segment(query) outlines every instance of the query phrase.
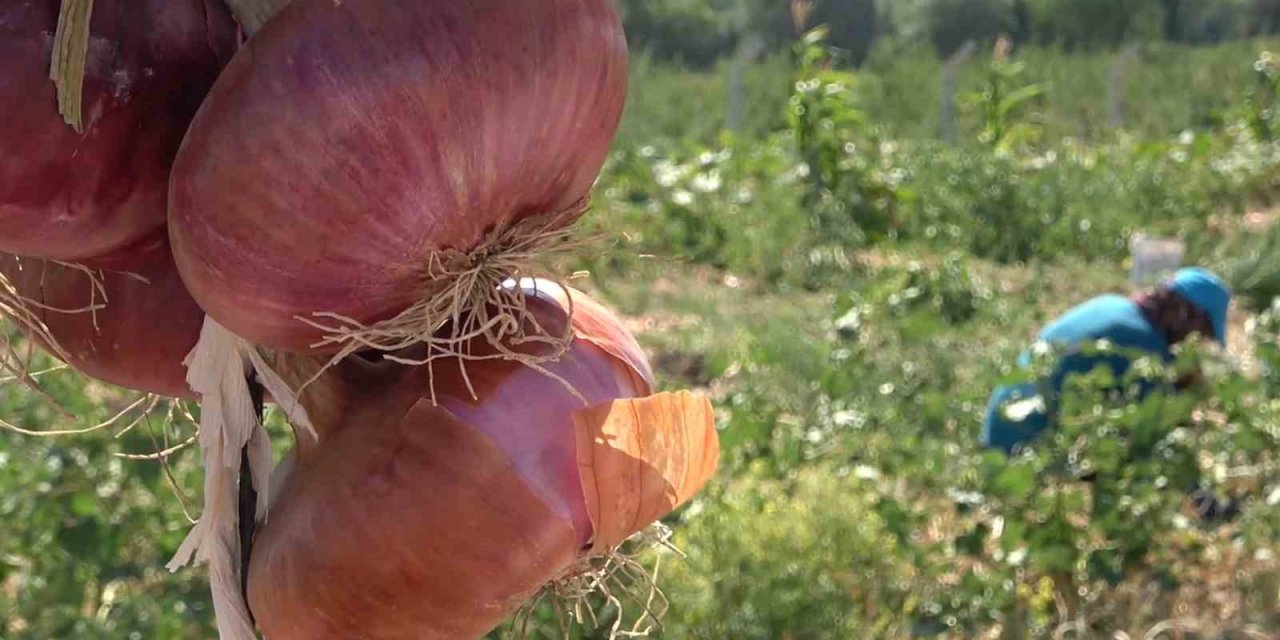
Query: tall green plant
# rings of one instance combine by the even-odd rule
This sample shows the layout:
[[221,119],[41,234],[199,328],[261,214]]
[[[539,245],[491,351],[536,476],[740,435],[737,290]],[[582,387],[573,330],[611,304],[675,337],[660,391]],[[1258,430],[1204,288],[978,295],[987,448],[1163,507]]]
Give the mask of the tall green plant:
[[1263,51],[1253,65],[1256,83],[1250,91],[1247,103],[1248,111],[1246,115],[1250,130],[1258,140],[1269,142],[1275,140],[1277,135],[1277,126],[1280,122],[1280,62],[1271,51]]
[[828,30],[823,27],[807,32],[795,48],[798,61],[797,77],[789,103],[788,124],[805,169],[806,191],[802,204],[819,230],[833,238],[861,236],[865,240],[875,241],[888,235],[895,226],[894,213],[897,195],[880,170],[878,141],[872,133],[867,115],[857,104],[858,76],[853,72],[838,66],[839,52],[826,44]]
[[1034,143],[1039,138],[1040,128],[1037,114],[1030,109],[1050,90],[1044,83],[1028,83],[1024,82],[1025,64],[1010,58],[1012,43],[1005,37],[997,41],[991,62],[986,72],[982,89],[966,96],[966,103],[978,113],[981,123],[978,138],[981,143],[997,150],[1007,150],[1013,147]]

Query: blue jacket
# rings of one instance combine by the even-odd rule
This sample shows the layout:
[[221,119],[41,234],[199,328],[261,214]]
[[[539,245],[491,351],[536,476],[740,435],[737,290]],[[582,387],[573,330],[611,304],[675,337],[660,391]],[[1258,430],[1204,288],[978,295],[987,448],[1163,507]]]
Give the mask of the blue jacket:
[[[989,402],[981,439],[983,446],[1011,452],[1018,446],[1034,439],[1051,426],[1059,395],[1068,376],[1088,373],[1105,364],[1117,378],[1124,376],[1131,365],[1130,356],[1119,353],[1102,355],[1081,352],[1080,348],[1105,339],[1122,351],[1143,351],[1171,360],[1172,356],[1165,336],[1149,323],[1136,304],[1127,298],[1117,295],[1105,295],[1093,299],[1072,309],[1046,327],[1038,338],[1065,352],[1048,378],[1039,382],[1002,386],[994,392]],[[1028,350],[1019,358],[1019,367],[1029,368],[1032,355]]]

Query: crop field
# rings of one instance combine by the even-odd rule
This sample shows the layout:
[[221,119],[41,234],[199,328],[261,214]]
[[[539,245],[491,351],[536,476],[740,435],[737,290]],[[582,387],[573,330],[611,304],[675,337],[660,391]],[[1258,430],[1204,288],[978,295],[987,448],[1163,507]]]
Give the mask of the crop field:
[[[980,638],[1280,638],[1280,42],[1244,39],[1213,46],[1151,45],[1128,65],[1121,122],[1108,125],[1108,55],[1030,47],[1007,56],[983,43],[956,78],[954,139],[939,138],[940,61],[918,49],[876,51],[859,67],[838,64],[819,30],[789,51],[763,57],[744,70],[742,114],[734,132],[726,125],[732,70],[728,64],[695,69],[635,53],[628,110],[586,217],[586,246],[545,264],[617,311],[646,349],[663,388],[693,388],[712,397],[723,454],[718,474],[698,497],[668,518],[669,544],[637,550],[635,558],[657,581],[622,584],[616,602],[588,598],[569,638],[607,638],[614,623],[669,639]],[[213,638],[213,614],[201,568],[170,574],[164,567],[199,512],[200,480],[194,423],[167,402],[135,406],[136,397],[61,370],[38,379],[56,404],[13,379],[0,386],[0,416],[10,427],[74,430],[125,416],[90,432],[54,437],[0,432],[0,637],[9,640]],[[1008,459],[978,446],[982,417],[992,388],[1020,377],[1013,363],[1047,321],[1095,294],[1130,291],[1130,240],[1137,234],[1181,238],[1191,262],[1220,272],[1236,290],[1226,350],[1196,344],[1179,354],[1179,366],[1202,366],[1207,382],[1191,393],[1128,403],[1103,395],[1104,375],[1084,376],[1057,432],[1030,454]],[[1189,478],[1240,501],[1242,514],[1230,522],[1203,522],[1175,488]],[[491,637],[559,638],[574,613],[545,603]],[[271,416],[279,451],[288,445],[281,416]],[[1082,466],[1097,475],[1093,484],[1073,480]]]

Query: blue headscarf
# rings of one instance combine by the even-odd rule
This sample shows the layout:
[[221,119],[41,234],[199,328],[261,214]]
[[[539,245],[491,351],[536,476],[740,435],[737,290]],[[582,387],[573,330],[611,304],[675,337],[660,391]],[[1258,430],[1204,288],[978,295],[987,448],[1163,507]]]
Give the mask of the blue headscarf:
[[1222,280],[1207,270],[1197,267],[1179,270],[1167,286],[1203,311],[1209,318],[1213,328],[1215,340],[1225,346],[1226,340],[1228,308],[1231,300],[1232,294]]

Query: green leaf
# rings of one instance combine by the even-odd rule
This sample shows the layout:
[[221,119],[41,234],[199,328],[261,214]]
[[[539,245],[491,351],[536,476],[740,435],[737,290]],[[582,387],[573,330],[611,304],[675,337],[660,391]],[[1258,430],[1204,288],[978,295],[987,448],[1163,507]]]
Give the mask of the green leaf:
[[999,105],[999,110],[1002,115],[1008,115],[1015,109],[1025,103],[1045,95],[1049,92],[1046,85],[1037,85],[1030,85],[1016,90],[1010,93],[1002,99]]
[[1012,551],[1023,545],[1026,540],[1027,527],[1025,523],[1020,520],[1007,519],[1001,535],[1000,546],[1007,553]]
[[996,478],[992,486],[993,493],[1005,499],[1031,496],[1036,483],[1036,474],[1034,468],[1027,464],[1015,464],[1004,469]]
[[95,516],[99,510],[99,502],[96,496],[91,493],[85,492],[80,492],[73,495],[70,502],[70,509],[73,514],[79,517],[85,518]]

